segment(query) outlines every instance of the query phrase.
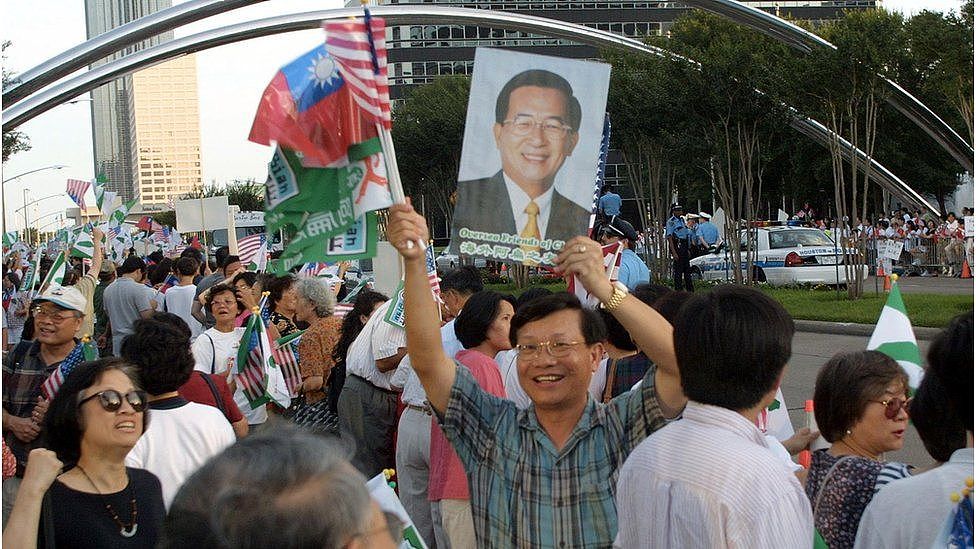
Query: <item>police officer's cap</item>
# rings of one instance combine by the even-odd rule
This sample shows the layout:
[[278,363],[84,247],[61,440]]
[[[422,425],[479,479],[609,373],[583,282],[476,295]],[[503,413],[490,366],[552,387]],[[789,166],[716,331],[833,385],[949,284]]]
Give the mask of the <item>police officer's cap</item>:
[[683,211],[683,207],[681,205],[677,203],[673,203],[671,206],[671,211]]
[[618,217],[614,217],[609,225],[607,226],[609,234],[627,239],[634,243],[638,238],[638,234],[634,227],[627,221]]

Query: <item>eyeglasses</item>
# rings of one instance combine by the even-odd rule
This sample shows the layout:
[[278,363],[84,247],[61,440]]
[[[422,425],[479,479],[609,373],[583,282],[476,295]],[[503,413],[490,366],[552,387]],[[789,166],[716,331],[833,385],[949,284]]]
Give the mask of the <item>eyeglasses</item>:
[[503,126],[509,126],[512,133],[518,136],[526,136],[537,127],[542,129],[543,133],[548,137],[556,139],[565,137],[572,128],[564,124],[558,119],[549,119],[542,121],[536,121],[533,117],[526,115],[518,115],[515,118],[503,121]]
[[115,412],[121,408],[123,396],[135,412],[143,412],[147,405],[147,392],[140,390],[131,390],[123,395],[119,392],[113,389],[109,389],[89,396],[79,401],[78,407],[91,400],[97,398],[99,403],[104,410],[108,412]]
[[39,307],[32,308],[32,310],[35,320],[41,320],[48,319],[56,323],[62,322],[71,318],[76,318],[77,314],[73,312],[54,309],[47,309]]
[[545,341],[537,344],[519,345],[515,347],[519,357],[530,360],[538,358],[541,354],[542,349],[545,348],[550,356],[557,358],[566,357],[571,353],[575,346],[583,343],[579,341],[565,342],[557,342]]
[[904,399],[896,397],[881,401],[873,400],[869,402],[879,403],[885,406],[884,414],[886,418],[892,420],[896,418],[903,407],[908,414],[909,406],[913,399]]
[[234,307],[238,304],[236,300],[215,300],[211,302],[213,306],[221,305],[229,307]]

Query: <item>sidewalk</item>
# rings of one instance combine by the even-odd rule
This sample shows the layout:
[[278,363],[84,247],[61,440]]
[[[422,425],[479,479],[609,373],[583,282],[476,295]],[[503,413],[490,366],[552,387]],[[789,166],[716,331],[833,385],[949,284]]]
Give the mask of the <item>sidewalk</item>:
[[[858,336],[870,337],[874,330],[875,325],[871,324],[867,324],[805,320],[795,320],[796,331],[801,332]],[[916,338],[920,340],[932,340],[942,331],[938,328],[926,327],[913,327]]]

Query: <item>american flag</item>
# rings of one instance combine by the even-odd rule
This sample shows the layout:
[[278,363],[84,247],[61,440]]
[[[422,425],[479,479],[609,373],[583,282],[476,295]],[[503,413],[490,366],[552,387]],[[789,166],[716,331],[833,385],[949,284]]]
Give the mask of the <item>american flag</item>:
[[264,327],[264,323],[260,314],[252,314],[248,319],[246,328],[241,340],[236,361],[236,378],[252,409],[256,409],[260,405],[269,401],[267,394],[267,381],[266,368],[270,353],[264,353],[270,347]]
[[338,62],[341,75],[348,85],[354,100],[369,118],[389,129],[391,125],[389,87],[387,73],[387,58],[385,42],[385,21],[381,18],[373,18],[365,7],[364,18],[340,21],[327,21],[323,26],[326,32],[326,51]]
[[341,318],[344,318],[348,313],[352,311],[354,307],[354,303],[339,302],[341,303],[337,303],[334,309],[334,316]]
[[88,189],[91,185],[91,181],[87,181],[72,179],[67,179],[66,192],[79,207],[82,211],[86,208],[84,197]]
[[238,240],[238,255],[242,264],[245,265],[253,261],[256,263],[255,256],[264,243],[266,238],[265,233],[260,233],[247,236]]
[[431,289],[436,301],[440,302],[440,293],[441,293],[437,271],[436,264],[433,253],[433,246],[428,245],[426,252],[426,264],[428,279]]
[[281,370],[290,394],[293,398],[298,395],[298,388],[302,381],[298,361],[291,343],[285,343],[277,346],[273,346],[272,357],[275,363]]
[[97,356],[95,351],[91,349],[89,344],[85,342],[80,342],[75,347],[44,382],[42,385],[41,390],[45,398],[49,400],[54,398],[67,376],[80,364],[85,361],[94,360]]
[[169,237],[170,231],[169,227],[160,225],[160,224],[154,221],[152,224],[152,241],[159,243],[166,243],[169,241]]

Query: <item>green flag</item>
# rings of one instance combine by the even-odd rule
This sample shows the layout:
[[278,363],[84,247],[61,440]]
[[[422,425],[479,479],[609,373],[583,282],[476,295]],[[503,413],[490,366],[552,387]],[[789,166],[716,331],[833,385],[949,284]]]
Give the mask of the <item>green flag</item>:
[[33,291],[37,276],[40,254],[36,252],[34,260],[29,262],[27,269],[24,273],[21,285],[22,291],[29,293]]
[[268,271],[279,275],[286,273],[296,265],[312,262],[334,262],[375,257],[378,238],[376,212],[370,212],[356,219],[352,226],[333,236],[326,231],[313,235],[311,229],[301,236],[302,247],[295,245],[294,241],[289,244],[280,258],[273,262],[269,262]]
[[18,240],[18,236],[16,232],[3,232],[3,239],[2,243],[4,248],[9,248],[15,244]]
[[71,257],[76,257],[89,259],[93,258],[95,245],[92,235],[90,233],[87,229],[83,229],[79,233],[70,251]]
[[135,198],[127,202],[124,202],[112,213],[111,218],[120,224],[124,223],[125,218],[137,202]]
[[908,376],[911,389],[917,389],[923,375],[922,361],[916,338],[903,301],[897,282],[893,282],[887,301],[881,312],[874,331],[867,345],[867,350],[876,350],[889,356],[901,365]]
[[65,276],[67,267],[64,253],[58,253],[47,273],[41,286],[42,289],[51,284],[60,285],[62,284]]

